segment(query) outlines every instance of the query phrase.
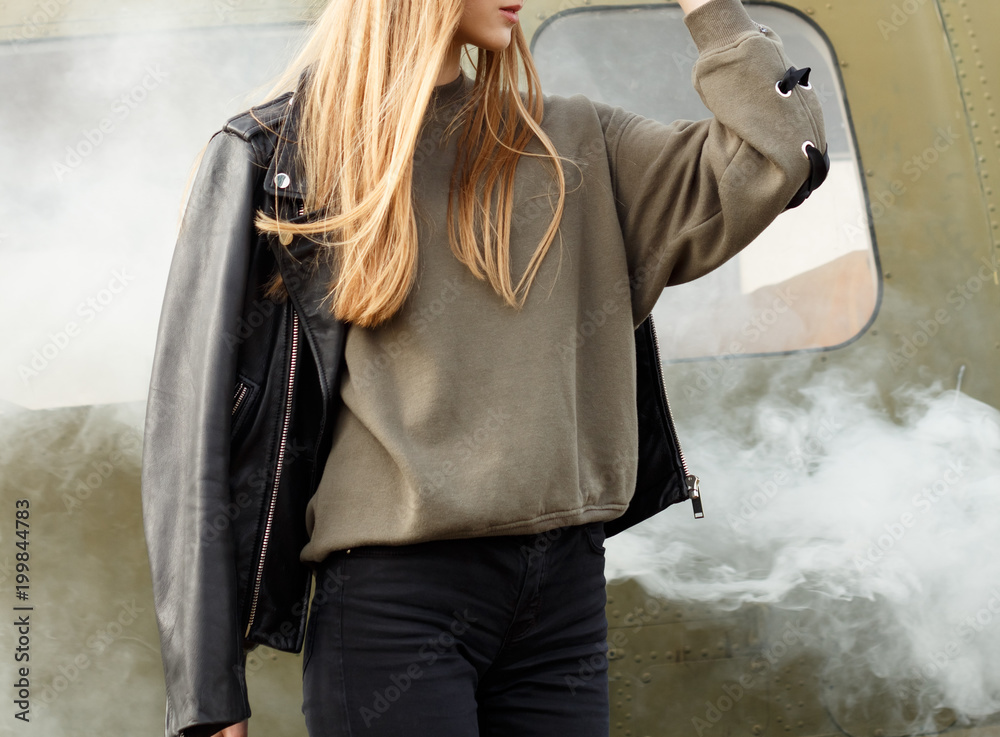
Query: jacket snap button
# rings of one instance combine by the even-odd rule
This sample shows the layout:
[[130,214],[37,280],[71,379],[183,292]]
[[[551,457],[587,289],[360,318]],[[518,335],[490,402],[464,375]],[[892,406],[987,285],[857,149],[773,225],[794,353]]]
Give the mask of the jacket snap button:
[[285,189],[290,185],[291,181],[290,177],[285,173],[278,173],[274,179],[275,186],[280,189]]

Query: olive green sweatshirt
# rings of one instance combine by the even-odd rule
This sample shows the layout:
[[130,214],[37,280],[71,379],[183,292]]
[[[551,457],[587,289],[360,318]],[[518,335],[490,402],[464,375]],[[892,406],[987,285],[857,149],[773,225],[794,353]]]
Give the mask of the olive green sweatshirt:
[[[581,96],[544,96],[544,129],[561,155],[573,158],[580,169],[564,161],[567,194],[560,228],[520,312],[506,305],[487,283],[479,280],[451,253],[445,219],[458,135],[444,136],[444,129],[473,83],[464,75],[435,89],[415,156],[413,194],[419,237],[417,282],[402,309],[390,321],[374,329],[350,326],[346,338],[341,406],[323,476],[306,512],[310,541],[301,552],[302,560],[319,562],[331,551],[369,544],[403,544],[436,539],[531,533],[614,518],[625,511],[635,487],[638,457],[634,330],[651,311],[662,288],[697,278],[720,266],[752,241],[784,209],[811,171],[802,146],[808,140],[824,151],[826,145],[820,105],[814,92],[799,85],[786,99],[774,87],[791,65],[776,34],[751,20],[738,0],[713,0],[684,18],[700,54],[694,70],[694,85],[715,118],[665,124]],[[510,244],[512,276],[517,283],[549,225],[558,190],[544,161],[525,156],[518,163]],[[528,151],[545,152],[535,139]]]

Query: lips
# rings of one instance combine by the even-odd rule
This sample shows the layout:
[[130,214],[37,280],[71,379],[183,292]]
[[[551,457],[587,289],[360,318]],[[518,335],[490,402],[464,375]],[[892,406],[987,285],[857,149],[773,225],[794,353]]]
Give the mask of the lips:
[[516,12],[522,8],[522,4],[517,4],[498,9],[500,10],[498,11],[506,18],[507,22],[516,24],[520,21]]

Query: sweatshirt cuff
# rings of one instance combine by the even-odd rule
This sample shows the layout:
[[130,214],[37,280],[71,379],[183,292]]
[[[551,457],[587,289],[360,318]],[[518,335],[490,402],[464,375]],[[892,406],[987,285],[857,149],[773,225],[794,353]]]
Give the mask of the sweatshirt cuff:
[[701,55],[734,42],[743,34],[755,31],[760,33],[760,26],[749,17],[740,0],[710,0],[712,1],[694,10],[683,18]]

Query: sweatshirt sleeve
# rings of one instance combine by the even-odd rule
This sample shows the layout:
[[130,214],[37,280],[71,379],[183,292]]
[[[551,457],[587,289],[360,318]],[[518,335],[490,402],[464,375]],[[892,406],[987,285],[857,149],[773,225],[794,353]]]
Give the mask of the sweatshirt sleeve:
[[792,65],[775,33],[751,20],[739,0],[714,0],[685,16],[685,22],[700,52],[693,73],[694,87],[715,117],[697,122],[677,121],[668,125],[610,105],[594,102],[605,136],[618,217],[621,226],[633,288],[632,301],[635,324],[640,323],[651,311],[663,287],[697,279],[722,265],[758,236],[787,206],[811,173],[810,161],[803,149],[807,141],[825,153],[826,140],[820,103],[814,90],[797,85],[786,98],[775,87]]

